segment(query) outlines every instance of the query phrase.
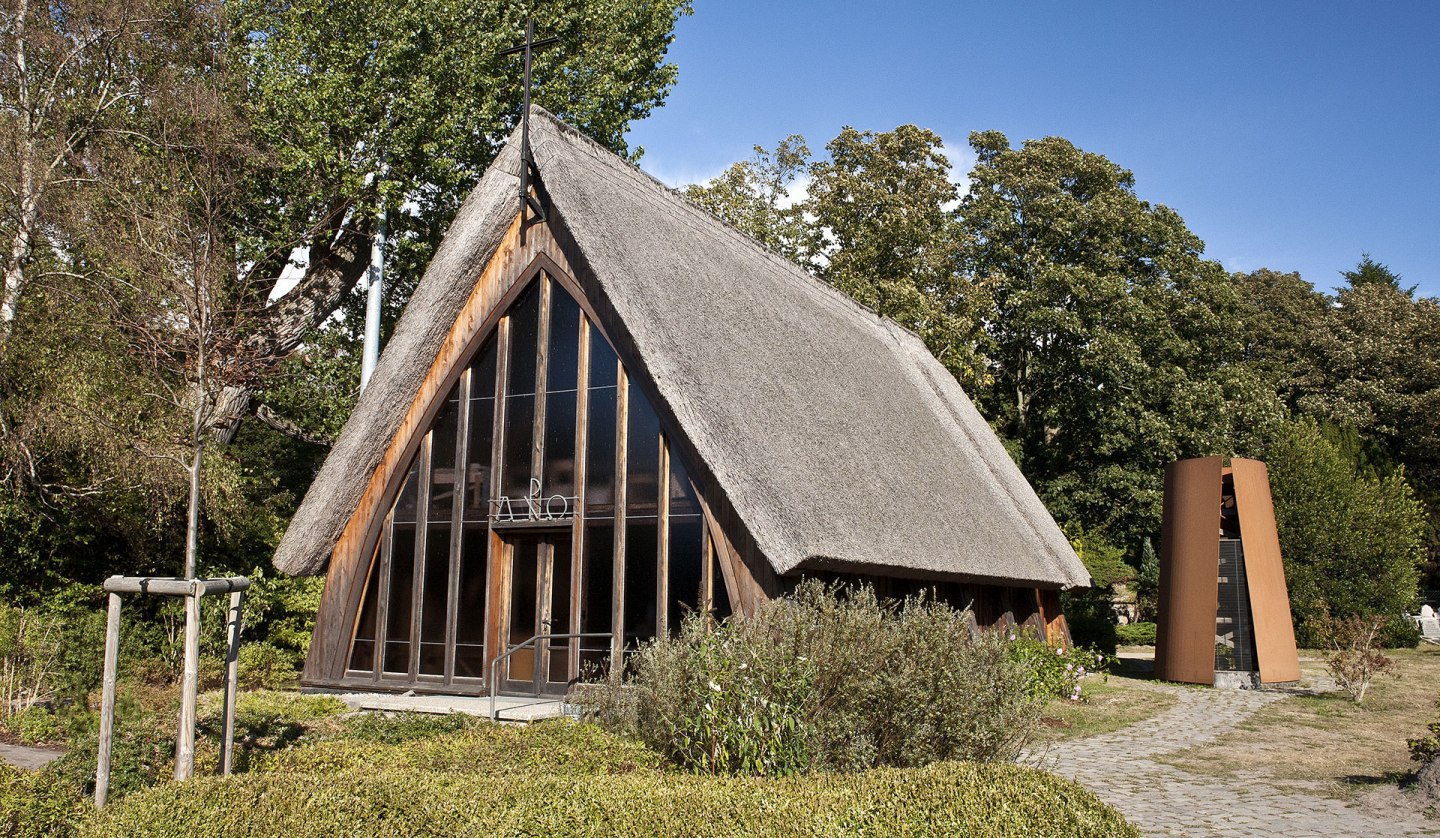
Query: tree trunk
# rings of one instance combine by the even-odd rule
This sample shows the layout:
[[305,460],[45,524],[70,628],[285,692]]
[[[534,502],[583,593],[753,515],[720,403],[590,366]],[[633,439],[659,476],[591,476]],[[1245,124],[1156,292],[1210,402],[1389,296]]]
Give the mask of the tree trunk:
[[39,198],[35,175],[33,116],[28,90],[26,36],[29,7],[29,0],[20,0],[16,8],[14,62],[17,84],[16,93],[20,122],[19,174],[16,225],[5,264],[3,294],[0,298],[0,349],[4,348],[12,332],[25,279],[25,266],[30,257],[33,241],[32,236],[38,212]]

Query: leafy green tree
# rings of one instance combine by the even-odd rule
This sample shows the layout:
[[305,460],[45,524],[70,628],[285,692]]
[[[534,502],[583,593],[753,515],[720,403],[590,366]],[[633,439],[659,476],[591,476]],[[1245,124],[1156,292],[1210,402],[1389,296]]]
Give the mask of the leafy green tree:
[[733,164],[718,177],[704,184],[692,184],[684,190],[691,201],[772,250],[804,267],[815,269],[814,261],[821,248],[820,231],[805,218],[801,197],[791,191],[809,179],[810,151],[802,135],[792,135],[781,141],[772,152],[756,145],[751,159]]
[[952,204],[959,196],[938,134],[912,125],[902,125],[887,133],[862,132],[846,126],[826,147],[830,157],[811,166],[812,180],[804,209],[825,237],[824,251],[817,270],[819,276],[861,303],[917,332],[937,358],[965,381],[973,377],[976,314],[983,309],[974,285],[962,282]]
[[281,4],[260,0],[239,0],[229,6],[231,46],[240,65],[246,68],[247,113],[259,145],[276,151],[280,164],[257,179],[249,212],[261,234],[246,243],[250,271],[273,282],[299,246],[308,250],[298,285],[269,310],[277,353],[295,348],[310,329],[332,314],[364,274],[376,213],[406,204],[406,212],[390,212],[391,235],[405,274],[417,275],[465,195],[491,161],[518,117],[521,79],[515,58],[499,55],[522,37],[526,15],[534,14],[538,33],[559,37],[562,42],[536,54],[534,99],[614,150],[624,152],[627,126],[661,104],[676,78],[676,67],[663,61],[678,17],[690,13],[689,0],[598,0],[558,4],[435,0],[381,5],[363,0],[307,0]]
[[973,282],[989,286],[992,304],[981,316],[990,385],[976,391],[984,413],[1015,445],[1018,460],[1057,518],[1104,531],[1114,542],[1134,544],[1158,528],[1162,468],[1173,459],[1230,448],[1238,409],[1254,397],[1260,400],[1243,410],[1274,414],[1273,402],[1254,377],[1226,366],[1241,350],[1231,325],[1240,302],[1233,284],[1220,265],[1202,258],[1203,244],[1172,209],[1147,203],[1136,195],[1133,175],[1099,154],[1084,152],[1062,138],[1035,139],[1014,150],[1003,134],[991,131],[970,136],[979,158],[959,210],[964,269]]
[[1151,539],[1147,538],[1142,542],[1141,558],[1135,581],[1139,617],[1141,621],[1154,621],[1157,615],[1160,584],[1160,563]]
[[1302,641],[1312,641],[1309,623],[1326,613],[1339,617],[1379,615],[1398,623],[1415,601],[1424,544],[1425,515],[1402,471],[1381,478],[1365,476],[1322,432],[1313,419],[1304,418],[1285,424],[1266,447],[1265,458],[1271,478],[1277,523],[1292,607]]
[[1274,387],[1277,393],[1291,409],[1298,408],[1300,398],[1325,388],[1326,376],[1320,359],[1336,350],[1337,340],[1333,328],[1333,300],[1296,274],[1261,269],[1247,273],[1236,273],[1233,277],[1241,298],[1241,312],[1236,324],[1243,342],[1242,361]]
[[1399,291],[1412,297],[1418,286],[1402,289],[1400,275],[1396,274],[1386,265],[1376,262],[1369,253],[1362,253],[1362,259],[1353,270],[1341,272],[1341,276],[1346,280],[1349,288],[1354,289],[1367,285],[1376,285],[1395,291]]

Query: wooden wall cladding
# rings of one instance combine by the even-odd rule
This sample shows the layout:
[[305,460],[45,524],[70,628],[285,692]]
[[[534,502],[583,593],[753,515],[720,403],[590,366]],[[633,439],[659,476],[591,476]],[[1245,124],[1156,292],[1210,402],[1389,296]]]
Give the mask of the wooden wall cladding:
[[1256,655],[1261,681],[1265,683],[1296,681],[1300,678],[1298,656],[1266,465],[1259,461],[1234,457],[1231,462],[1255,637]]
[[1157,676],[1166,680],[1213,685],[1215,664],[1215,626],[1218,601],[1219,540],[1218,535],[1222,487],[1222,457],[1183,460],[1167,466],[1165,474],[1161,553],[1161,584],[1158,600],[1157,637],[1155,665]]

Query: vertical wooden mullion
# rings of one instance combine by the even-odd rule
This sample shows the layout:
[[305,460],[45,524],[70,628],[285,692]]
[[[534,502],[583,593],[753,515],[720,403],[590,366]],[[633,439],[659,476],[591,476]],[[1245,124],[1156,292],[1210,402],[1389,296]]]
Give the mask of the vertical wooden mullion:
[[[482,674],[487,688],[491,686],[491,662],[501,651],[506,615],[500,602],[506,600],[501,596],[505,580],[503,571],[504,553],[500,540],[487,525],[486,596],[490,598],[483,640]],[[502,478],[502,459],[504,450],[506,402],[509,392],[510,318],[503,317],[498,325],[496,342],[497,360],[491,458],[490,463],[490,497],[486,499],[486,517],[488,521],[494,510],[494,502],[498,495]]]
[[431,491],[431,453],[433,438],[433,430],[425,433],[420,450],[421,465],[417,476],[420,481],[417,493],[417,508],[416,512],[417,532],[412,570],[412,607],[410,634],[410,655],[408,676],[411,681],[417,680],[421,640],[420,634],[429,521],[428,516]]
[[657,570],[656,589],[657,605],[656,638],[668,636],[668,561],[669,557],[668,542],[669,500],[669,450],[665,436],[662,432],[657,439],[658,451],[657,544],[656,566]]
[[[588,437],[589,332],[589,319],[582,314],[580,318],[577,370],[577,402],[574,471],[576,505],[572,529],[570,628],[572,633],[582,633],[581,608],[583,595],[585,543],[584,507]],[[569,645],[570,655],[568,678],[579,678],[579,654],[582,643],[581,638],[572,638]]]
[[546,391],[548,384],[548,353],[552,283],[542,271],[535,280],[539,285],[541,294],[540,298],[536,366],[537,376],[535,384],[534,419],[532,430],[532,452],[531,477],[542,481],[540,493],[543,499],[547,487],[543,486],[544,474],[544,446],[546,403]]
[[[713,554],[713,546],[708,527],[704,525],[702,517],[701,522],[703,568],[702,569],[702,585],[700,605],[707,617],[707,625],[714,610],[714,578],[715,558]],[[696,489],[697,497],[699,491],[692,485],[692,489]]]
[[463,532],[463,516],[465,505],[466,478],[468,470],[473,367],[467,366],[458,382],[459,412],[457,428],[456,462],[452,509],[448,572],[446,591],[445,643],[443,673],[445,683],[451,683],[454,676],[455,642],[458,632],[458,612],[459,580],[462,567]]
[[376,643],[376,653],[371,680],[378,681],[384,669],[385,644],[388,640],[388,616],[390,596],[390,575],[391,555],[393,547],[393,517],[394,511],[393,506],[386,516],[382,528],[380,555],[377,560],[376,572],[381,573],[377,590],[377,623],[375,635]]
[[625,569],[625,522],[627,493],[628,379],[624,366],[617,363],[617,391],[615,487],[613,576],[612,599],[612,656],[614,665],[623,667],[622,652],[623,648]]
[[[537,637],[553,628],[546,623],[552,620],[554,560],[554,543],[547,537],[537,543],[537,560],[536,567],[537,577],[535,589],[537,593],[536,622],[532,636]],[[550,640],[542,642],[537,641],[533,647],[533,678],[535,694],[538,696],[548,681],[549,665]]]

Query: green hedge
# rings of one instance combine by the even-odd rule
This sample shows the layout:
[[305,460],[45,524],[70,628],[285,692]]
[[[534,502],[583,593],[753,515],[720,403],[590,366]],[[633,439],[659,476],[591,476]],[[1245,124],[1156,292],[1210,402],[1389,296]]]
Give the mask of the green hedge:
[[477,834],[488,836],[575,835],[694,836],[893,836],[1125,836],[1138,834],[1120,815],[1078,784],[1028,767],[992,764],[940,763],[918,769],[881,769],[855,774],[821,774],[788,778],[710,777],[654,772],[578,777],[546,775],[524,779],[475,773],[399,770],[296,774],[260,773],[156,787],[125,798],[85,824],[81,834],[97,836],[185,836],[197,834],[234,836],[431,835]]
[[69,835],[75,826],[90,809],[90,802],[82,797],[80,790],[52,771],[23,771],[0,760],[0,834],[17,838]]
[[357,739],[337,739],[251,758],[250,771],[292,774],[392,770],[473,773],[493,775],[595,775],[659,769],[661,757],[638,743],[608,734],[596,726],[553,720],[523,728],[480,723],[457,732],[389,745]]
[[1153,646],[1156,642],[1156,624],[1152,622],[1141,622],[1132,624],[1120,625],[1116,627],[1117,639],[1121,645],[1134,646]]

